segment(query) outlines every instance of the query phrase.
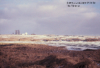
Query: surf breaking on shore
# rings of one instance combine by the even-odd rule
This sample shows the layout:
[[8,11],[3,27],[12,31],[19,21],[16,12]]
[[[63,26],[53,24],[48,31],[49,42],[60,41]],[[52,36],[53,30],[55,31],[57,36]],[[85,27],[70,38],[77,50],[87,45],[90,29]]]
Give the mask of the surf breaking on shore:
[[100,37],[98,36],[72,36],[58,35],[0,35],[0,42],[1,44],[6,43],[12,44],[15,43],[21,43],[19,44],[23,43],[22,44],[26,43],[29,44],[45,44],[50,46],[63,47],[67,48],[69,50],[75,50],[79,51],[87,49],[95,49],[93,50],[98,49],[100,49]]

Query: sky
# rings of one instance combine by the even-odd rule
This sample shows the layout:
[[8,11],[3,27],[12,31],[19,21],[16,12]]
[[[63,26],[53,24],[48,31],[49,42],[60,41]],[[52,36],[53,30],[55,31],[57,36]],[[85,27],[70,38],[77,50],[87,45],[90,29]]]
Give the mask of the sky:
[[[64,35],[100,35],[100,4],[100,0],[0,0],[0,34],[10,34],[15,33],[15,30],[20,30],[20,33],[24,33],[27,32],[29,34],[37,34],[41,35],[47,34]],[[79,7],[68,7],[67,4],[68,6],[67,2],[95,2],[95,4],[77,4],[81,6]]]

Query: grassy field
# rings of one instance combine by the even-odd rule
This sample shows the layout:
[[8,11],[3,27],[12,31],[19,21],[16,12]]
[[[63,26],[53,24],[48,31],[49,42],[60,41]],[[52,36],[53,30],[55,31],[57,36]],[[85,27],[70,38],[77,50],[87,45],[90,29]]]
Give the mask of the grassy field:
[[79,51],[73,51],[65,49],[62,47],[57,47],[51,46],[40,44],[0,44],[0,68],[100,68],[100,50],[91,50],[87,49],[89,50]]

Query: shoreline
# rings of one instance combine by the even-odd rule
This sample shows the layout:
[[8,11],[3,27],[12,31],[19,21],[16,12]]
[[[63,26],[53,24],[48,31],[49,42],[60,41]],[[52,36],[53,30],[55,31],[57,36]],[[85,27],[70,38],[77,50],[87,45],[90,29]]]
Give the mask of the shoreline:
[[88,49],[92,49],[97,50],[95,49],[100,49],[100,42],[69,42],[63,41],[59,42],[55,41],[47,41],[49,42],[43,41],[0,41],[0,44],[42,44],[50,46],[62,47],[62,46],[69,50],[84,51],[82,50]]

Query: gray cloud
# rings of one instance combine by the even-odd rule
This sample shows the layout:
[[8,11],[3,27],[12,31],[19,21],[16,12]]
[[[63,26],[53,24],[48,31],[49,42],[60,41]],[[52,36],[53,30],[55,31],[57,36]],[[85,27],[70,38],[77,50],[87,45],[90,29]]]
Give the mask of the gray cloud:
[[[100,10],[92,6],[86,6],[82,5],[82,7],[76,8],[70,7],[72,8],[67,7],[66,2],[71,0],[63,0],[45,1],[39,1],[39,0],[36,2],[35,0],[31,0],[27,2],[27,0],[22,1],[24,0],[18,1],[14,0],[13,2],[9,2],[11,1],[9,0],[8,4],[6,1],[2,1],[0,7],[0,34],[10,34],[16,30],[17,29],[18,29],[22,32],[20,33],[27,32],[30,34],[32,33],[41,34],[53,34],[74,35],[100,35],[99,28],[100,30],[99,24],[100,26],[99,21],[100,13],[98,11]],[[98,2],[98,0],[95,1]],[[84,0],[86,1],[88,0]]]

